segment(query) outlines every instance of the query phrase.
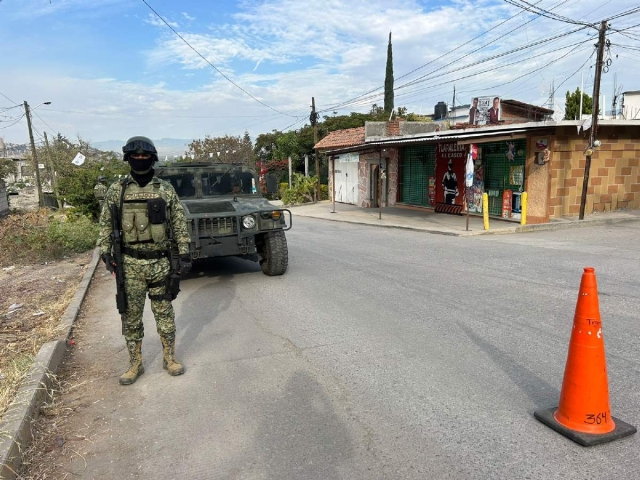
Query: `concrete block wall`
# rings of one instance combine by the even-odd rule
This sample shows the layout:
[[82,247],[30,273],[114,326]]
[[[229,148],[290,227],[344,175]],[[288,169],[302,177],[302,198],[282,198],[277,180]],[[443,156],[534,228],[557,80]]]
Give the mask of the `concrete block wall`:
[[[640,124],[636,126],[600,127],[597,137],[603,144],[593,152],[585,214],[623,209],[640,209],[640,141]],[[564,216],[577,216],[579,213],[586,159],[584,153],[588,143],[588,138],[576,135],[575,126],[557,129],[553,149],[551,167],[551,188],[549,206],[549,218]]]

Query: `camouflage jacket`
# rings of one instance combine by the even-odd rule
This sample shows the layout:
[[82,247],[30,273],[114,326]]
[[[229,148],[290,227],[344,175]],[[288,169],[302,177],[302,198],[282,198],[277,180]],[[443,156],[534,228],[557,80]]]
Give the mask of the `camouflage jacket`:
[[[168,223],[172,233],[173,240],[177,245],[180,256],[188,254],[190,239],[187,226],[187,222],[184,210],[172,185],[167,181],[154,177],[145,188],[154,189],[164,198],[167,204],[167,211]],[[123,182],[127,185],[136,183],[131,176],[127,176],[124,180],[120,180],[112,184],[107,191],[101,212],[99,223],[99,233],[97,243],[101,254],[110,254],[112,247],[112,224],[111,205],[116,204],[121,217],[120,205]],[[130,248],[142,251],[154,251],[166,249],[170,246],[166,241],[164,244],[150,243],[145,243],[126,245]]]

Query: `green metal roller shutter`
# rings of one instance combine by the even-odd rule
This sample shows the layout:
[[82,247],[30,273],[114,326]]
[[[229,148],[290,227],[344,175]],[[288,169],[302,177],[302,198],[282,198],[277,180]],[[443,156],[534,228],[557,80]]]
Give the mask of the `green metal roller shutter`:
[[[482,149],[482,156],[484,168],[484,191],[488,194],[489,204],[489,215],[496,216],[501,216],[502,212],[502,197],[504,190],[508,189],[516,192],[521,191],[524,187],[524,173],[526,153],[526,139],[508,141],[478,144]],[[515,147],[513,150],[513,159],[509,159],[509,143],[513,143]],[[521,173],[521,178],[522,184],[512,183],[516,175]]]
[[409,147],[402,149],[401,154],[399,182],[399,202],[407,204],[421,206],[430,206],[428,195],[428,181],[429,177],[433,176],[435,171],[435,146],[431,145],[425,145],[421,146]]

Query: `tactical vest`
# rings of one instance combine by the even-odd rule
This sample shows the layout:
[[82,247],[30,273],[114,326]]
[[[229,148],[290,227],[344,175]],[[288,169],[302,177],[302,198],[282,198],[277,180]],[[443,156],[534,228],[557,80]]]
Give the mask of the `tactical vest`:
[[167,212],[167,201],[166,194],[160,189],[161,183],[155,176],[145,187],[140,187],[136,182],[129,182],[128,176],[122,183],[123,192],[121,194],[121,222],[124,244],[129,245],[156,243],[161,248],[165,248],[168,238],[169,220]]

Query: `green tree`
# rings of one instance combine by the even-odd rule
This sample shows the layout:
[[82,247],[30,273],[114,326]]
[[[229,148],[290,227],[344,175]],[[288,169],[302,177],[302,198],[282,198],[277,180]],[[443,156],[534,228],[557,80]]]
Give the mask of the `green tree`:
[[393,66],[392,50],[391,35],[390,31],[387,53],[386,69],[384,89],[384,112],[388,115],[393,111],[394,107],[394,89]]
[[12,159],[8,158],[0,159],[0,180],[4,179],[9,176],[17,174],[17,169],[15,163]]
[[[72,206],[78,213],[95,217],[99,216],[99,205],[94,196],[93,190],[99,176],[105,176],[108,183],[116,180],[118,176],[127,174],[129,170],[128,166],[120,157],[113,152],[105,152],[94,148],[86,141],[80,138],[73,142],[59,134],[50,140],[48,149],[44,146],[37,148],[37,157],[46,167],[40,174],[42,184],[44,191],[51,190],[53,174],[57,178],[59,204]],[[82,165],[74,165],[72,161],[77,153],[82,153],[86,158]]]
[[292,164],[296,165],[299,158],[299,146],[300,148],[297,131],[290,131],[279,136],[276,140],[276,145],[272,155],[277,159],[282,160],[287,159],[290,155],[292,158]]
[[[580,111],[580,89],[577,87],[575,92],[571,93],[568,91],[566,92],[565,111],[565,120],[573,120],[580,119],[579,109]],[[591,114],[593,110],[593,102],[591,97],[587,94],[583,92],[582,95],[583,101],[582,114]]]
[[198,139],[193,141],[188,145],[188,149],[184,156],[184,161],[212,161],[215,163],[235,163],[249,165],[255,165],[255,158],[253,152],[253,144],[248,133],[246,130],[243,136],[232,136],[226,135],[222,137],[211,137],[207,135],[204,139]]
[[271,161],[273,158],[273,151],[275,148],[277,139],[283,133],[277,130],[274,130],[268,133],[264,133],[257,136],[254,148],[254,155],[259,158],[267,162]]

